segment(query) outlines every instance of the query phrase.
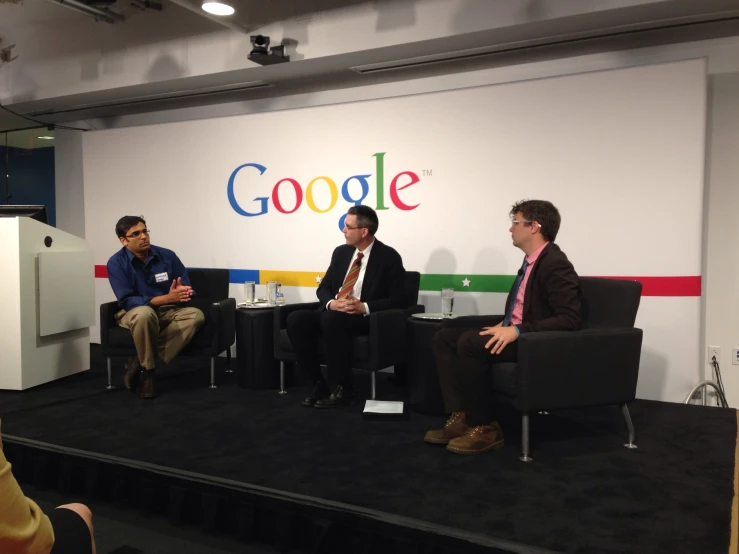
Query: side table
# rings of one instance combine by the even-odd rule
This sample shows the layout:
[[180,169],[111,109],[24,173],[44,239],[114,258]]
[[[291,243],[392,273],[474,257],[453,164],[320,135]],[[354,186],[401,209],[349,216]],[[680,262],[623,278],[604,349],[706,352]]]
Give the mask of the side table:
[[432,349],[432,340],[434,335],[441,327],[443,316],[439,313],[420,313],[408,318],[407,323],[410,350],[408,360],[409,406],[413,411],[428,415],[444,415],[444,408],[443,399],[439,383],[436,363]]
[[279,362],[273,357],[274,330],[273,326],[274,314],[274,307],[265,307],[256,309],[242,308],[237,308],[235,321],[237,382],[240,387],[260,389],[277,388],[279,384]]

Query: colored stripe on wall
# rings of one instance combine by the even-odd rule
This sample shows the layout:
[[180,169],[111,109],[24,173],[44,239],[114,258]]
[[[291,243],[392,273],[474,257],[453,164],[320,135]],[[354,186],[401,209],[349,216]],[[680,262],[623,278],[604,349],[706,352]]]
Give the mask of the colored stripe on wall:
[[420,289],[426,291],[437,291],[443,288],[449,287],[461,292],[495,292],[506,293],[510,290],[515,279],[515,275],[488,275],[474,274],[466,275],[444,274],[421,274]]
[[229,269],[229,283],[235,283],[242,284],[248,281],[253,281],[256,283],[260,283],[260,273],[258,270],[238,269]]
[[661,277],[651,276],[647,277],[635,276],[604,276],[601,278],[632,280],[640,281],[643,285],[642,296],[659,296],[672,297],[701,296],[701,276],[677,276]]
[[[420,284],[421,291],[437,291],[448,286],[460,292],[508,293],[516,275],[448,274],[422,274]],[[603,278],[634,280],[641,282],[643,286],[642,296],[683,297],[699,297],[701,293],[701,276],[672,276],[660,277],[650,276],[646,277],[634,276],[599,276]],[[254,281],[261,284],[275,280],[285,286],[317,287],[316,277],[323,277],[325,272],[238,269],[229,269],[229,281],[234,284],[241,284],[247,281]],[[107,269],[105,265],[95,265],[95,278],[107,278]]]
[[317,287],[319,282],[316,278],[322,279],[326,272],[312,272],[290,271],[268,270],[260,270],[260,282],[265,283],[271,281],[275,281],[285,286]]
[[[515,275],[466,275],[423,274],[421,278],[421,290],[428,291],[437,291],[444,287],[450,287],[461,292],[489,292],[508,293],[515,279]],[[643,283],[642,296],[689,297],[699,297],[701,293],[701,276],[667,276],[663,277],[643,276],[597,276],[601,278],[633,280]],[[463,283],[468,280],[468,287]]]

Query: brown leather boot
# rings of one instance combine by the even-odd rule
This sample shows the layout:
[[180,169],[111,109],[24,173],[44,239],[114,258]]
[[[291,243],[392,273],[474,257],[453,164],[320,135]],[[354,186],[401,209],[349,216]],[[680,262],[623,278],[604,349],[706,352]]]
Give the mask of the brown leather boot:
[[137,357],[130,357],[127,361],[125,367],[126,371],[124,375],[124,384],[125,388],[132,392],[135,392],[138,386],[141,371],[143,369]]
[[470,455],[477,454],[490,450],[500,448],[504,446],[504,440],[502,431],[497,421],[487,425],[480,425],[469,428],[467,432],[462,436],[449,441],[447,448],[451,452]]
[[143,399],[152,399],[156,397],[156,378],[155,369],[143,370],[141,374],[141,380],[139,390],[139,396]]
[[465,418],[465,412],[452,412],[443,429],[437,430],[430,430],[425,435],[424,440],[429,443],[446,445],[451,440],[462,436],[467,432],[468,428]]

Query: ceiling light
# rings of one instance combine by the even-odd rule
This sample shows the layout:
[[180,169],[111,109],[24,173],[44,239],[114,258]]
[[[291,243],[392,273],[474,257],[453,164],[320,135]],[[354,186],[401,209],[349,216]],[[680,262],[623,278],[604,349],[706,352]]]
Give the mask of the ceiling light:
[[55,138],[52,136],[40,136],[36,138],[41,139],[48,140],[52,140]]
[[232,15],[236,10],[229,4],[225,2],[220,1],[208,0],[204,0],[202,4],[202,9],[207,12],[213,15],[221,16],[225,16]]

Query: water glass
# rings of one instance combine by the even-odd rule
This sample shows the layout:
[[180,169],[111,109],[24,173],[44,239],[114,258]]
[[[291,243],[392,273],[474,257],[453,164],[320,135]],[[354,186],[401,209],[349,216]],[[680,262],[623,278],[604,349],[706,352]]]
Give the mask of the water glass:
[[441,288],[441,310],[443,317],[448,318],[452,317],[454,298],[454,288]]
[[277,281],[270,281],[266,283],[267,297],[267,301],[269,306],[275,306],[277,297]]
[[248,281],[244,283],[244,297],[246,305],[254,305],[255,301],[255,281]]

